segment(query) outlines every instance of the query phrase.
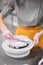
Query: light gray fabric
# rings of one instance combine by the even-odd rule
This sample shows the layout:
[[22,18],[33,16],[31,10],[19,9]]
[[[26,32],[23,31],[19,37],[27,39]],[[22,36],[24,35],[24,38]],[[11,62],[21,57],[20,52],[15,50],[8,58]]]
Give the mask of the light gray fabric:
[[4,6],[2,12],[1,10],[1,14],[5,17],[9,15],[14,9],[14,4],[13,0],[9,0],[8,2],[9,3],[5,5],[7,6]]
[[39,24],[43,29],[43,0],[42,1],[40,10],[39,14],[40,13],[38,17],[39,19]]
[[41,13],[42,17],[42,21],[40,23],[43,29],[43,0],[42,1],[42,5],[41,9],[42,7]]
[[[23,26],[36,26],[38,24],[39,21],[38,21],[38,13],[39,13],[40,3],[41,0],[9,0],[7,5],[3,8],[2,12],[1,12],[3,16],[5,16],[6,17],[8,14],[10,14],[14,9],[15,8],[15,11],[16,11],[18,18],[19,21],[18,24]],[[43,2],[42,2],[42,5],[41,5],[40,16],[39,17],[40,20],[43,15],[43,11],[42,10],[43,10],[42,6],[43,7]],[[42,25],[43,23],[40,22]],[[42,1],[43,1],[43,0]],[[43,21],[42,21],[43,22]]]

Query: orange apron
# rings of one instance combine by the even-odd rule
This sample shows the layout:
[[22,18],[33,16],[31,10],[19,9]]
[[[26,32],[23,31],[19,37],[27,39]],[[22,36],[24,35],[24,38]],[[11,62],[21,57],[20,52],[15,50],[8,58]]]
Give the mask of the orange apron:
[[[16,31],[15,34],[16,35],[21,35],[26,36],[33,40],[34,36],[37,32],[41,31],[43,29],[39,26],[26,27],[18,26]],[[35,46],[38,46],[42,48],[43,48],[43,35],[42,35],[39,40],[39,43]]]

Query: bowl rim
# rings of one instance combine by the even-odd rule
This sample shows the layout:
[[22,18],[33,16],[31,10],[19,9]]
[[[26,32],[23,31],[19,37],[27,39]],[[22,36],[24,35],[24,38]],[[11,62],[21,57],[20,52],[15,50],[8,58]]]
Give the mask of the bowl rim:
[[18,53],[19,52],[20,53],[31,50],[33,48],[34,44],[34,42],[30,39],[29,38],[30,42],[29,45],[27,47],[20,49],[15,49],[8,47],[8,45],[9,41],[7,40],[5,40],[2,44],[2,46],[3,50],[8,52],[15,53],[15,52]]

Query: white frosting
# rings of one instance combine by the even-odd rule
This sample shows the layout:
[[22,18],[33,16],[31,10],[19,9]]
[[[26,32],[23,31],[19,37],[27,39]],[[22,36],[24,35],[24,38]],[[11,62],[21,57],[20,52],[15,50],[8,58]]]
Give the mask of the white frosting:
[[[13,47],[19,48],[20,47],[26,46],[28,44],[26,42],[29,42],[29,39],[25,36],[16,36],[15,38],[23,41],[12,40],[14,41],[10,42],[11,43],[10,46]],[[24,41],[25,41],[25,42],[21,42]]]
[[12,47],[16,47],[16,48],[20,47],[25,46],[28,44],[24,42],[17,41],[17,42],[14,43],[14,41],[11,45]]

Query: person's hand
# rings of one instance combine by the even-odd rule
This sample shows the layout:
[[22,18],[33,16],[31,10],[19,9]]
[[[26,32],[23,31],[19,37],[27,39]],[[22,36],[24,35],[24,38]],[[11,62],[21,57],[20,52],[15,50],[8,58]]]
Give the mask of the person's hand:
[[34,37],[34,41],[35,45],[39,43],[40,33],[38,33],[40,32],[36,33]]
[[7,39],[12,40],[14,38],[12,33],[6,28],[2,28],[4,29],[1,29],[2,35]]

